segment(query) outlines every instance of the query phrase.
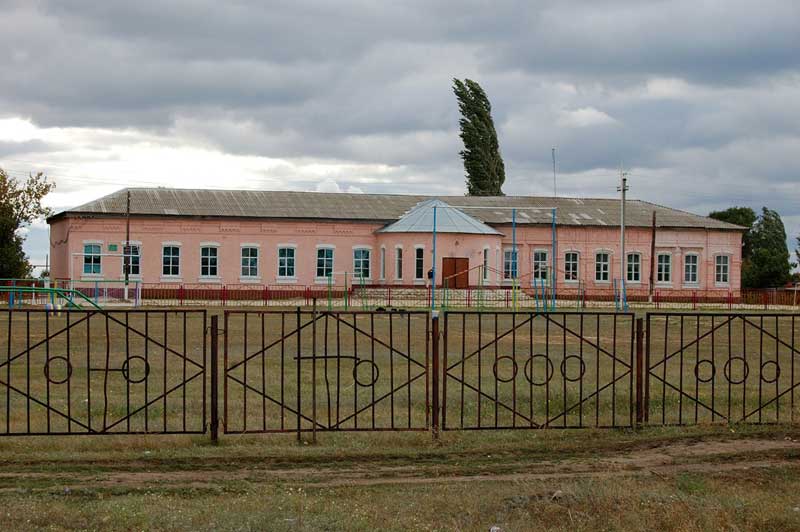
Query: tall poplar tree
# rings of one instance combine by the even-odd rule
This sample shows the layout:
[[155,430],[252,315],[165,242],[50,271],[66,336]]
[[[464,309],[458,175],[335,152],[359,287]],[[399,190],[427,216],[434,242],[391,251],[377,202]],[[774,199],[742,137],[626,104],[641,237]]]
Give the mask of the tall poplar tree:
[[466,174],[467,194],[471,196],[503,196],[502,187],[505,180],[505,170],[491,113],[491,105],[485,92],[477,82],[469,79],[464,80],[454,79],[453,90],[456,96],[462,117],[459,121],[461,138],[465,147],[460,152]]

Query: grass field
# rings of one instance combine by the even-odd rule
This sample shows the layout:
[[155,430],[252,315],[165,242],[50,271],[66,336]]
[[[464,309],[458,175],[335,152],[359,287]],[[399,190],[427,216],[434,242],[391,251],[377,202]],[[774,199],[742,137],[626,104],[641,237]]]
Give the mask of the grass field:
[[[19,530],[488,530],[494,525],[503,530],[800,530],[800,431],[793,425],[725,424],[729,406],[735,422],[743,408],[751,422],[790,421],[796,412],[794,361],[800,324],[791,316],[728,319],[711,315],[651,318],[650,423],[670,425],[630,429],[633,317],[559,315],[527,321],[525,316],[451,315],[441,347],[447,354],[447,424],[449,428],[486,426],[585,425],[581,430],[446,430],[437,442],[424,430],[429,421],[430,359],[425,315],[342,315],[339,319],[302,314],[303,338],[297,360],[296,314],[231,315],[222,325],[220,377],[228,359],[228,410],[220,409],[229,432],[295,430],[299,409],[304,440],[298,445],[293,434],[226,434],[213,446],[206,435],[0,436],[0,529]],[[80,322],[82,315],[2,314],[0,359],[0,433],[52,431],[202,431],[209,376],[202,350],[208,315],[172,311],[101,315]],[[327,429],[373,429],[424,429],[420,431],[323,432]],[[613,424],[621,428],[596,430],[593,426]],[[309,432],[316,418],[317,444]]]
[[425,433],[321,434],[317,445],[295,443],[291,435],[230,436],[214,447],[205,438],[186,436],[140,436],[21,438],[0,439],[0,503],[3,529],[14,530],[487,530],[494,525],[503,530],[800,530],[800,490],[798,429],[784,426],[758,426],[641,429],[466,432],[447,433],[436,443]]

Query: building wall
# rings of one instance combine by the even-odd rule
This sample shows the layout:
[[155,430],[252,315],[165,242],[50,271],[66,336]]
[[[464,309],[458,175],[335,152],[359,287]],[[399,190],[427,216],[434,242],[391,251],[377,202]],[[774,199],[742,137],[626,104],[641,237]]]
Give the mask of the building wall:
[[[354,248],[370,249],[370,284],[424,285],[432,265],[432,241],[430,233],[375,233],[380,224],[301,221],[234,221],[156,218],[135,219],[131,219],[131,242],[141,248],[141,275],[133,277],[148,283],[170,282],[185,283],[323,284],[328,281],[316,276],[317,248],[323,246],[334,249],[334,283],[343,284],[345,271],[352,280]],[[741,253],[741,233],[722,231],[658,229],[655,252],[671,256],[671,282],[655,283],[659,289],[738,289],[740,285]],[[125,237],[125,219],[66,217],[51,223],[52,275],[57,278],[86,278],[121,279],[123,275],[121,254]],[[548,264],[552,264],[552,231],[546,226],[518,226],[515,235],[510,225],[496,227],[504,236],[451,234],[438,234],[437,241],[438,272],[436,281],[441,282],[441,257],[465,257],[469,259],[471,284],[478,285],[484,249],[488,250],[487,284],[503,285],[503,255],[516,239],[518,254],[518,276],[522,285],[531,285],[534,251],[540,250],[548,252]],[[564,280],[564,253],[572,251],[579,253],[580,279],[584,288],[611,288],[613,279],[621,278],[619,228],[562,226],[557,229],[557,279],[560,287],[578,285]],[[626,232],[626,250],[641,255],[640,286],[648,286],[650,263],[650,229],[630,227]],[[83,250],[86,243],[98,244],[106,255],[101,258],[100,276],[83,275]],[[180,272],[178,276],[164,276],[162,269],[162,248],[166,244],[180,247]],[[218,251],[218,276],[207,278],[200,276],[201,246],[215,246]],[[258,248],[258,275],[250,278],[241,277],[241,249],[245,246]],[[295,251],[295,276],[282,278],[278,274],[278,248],[290,245]],[[690,253],[698,254],[698,283],[689,285],[683,282],[684,259]],[[729,283],[722,285],[715,282],[714,263],[716,254],[729,257]],[[595,257],[598,252],[609,253],[609,281],[597,281],[595,275]],[[423,279],[416,278],[415,248],[424,249]],[[403,249],[402,278],[395,276],[397,247]],[[385,265],[381,267],[382,248]]]

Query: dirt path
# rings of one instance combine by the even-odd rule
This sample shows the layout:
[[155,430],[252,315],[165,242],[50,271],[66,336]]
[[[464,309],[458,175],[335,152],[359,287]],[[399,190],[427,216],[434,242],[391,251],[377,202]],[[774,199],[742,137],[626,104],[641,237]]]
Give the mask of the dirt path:
[[586,458],[575,458],[547,461],[498,458],[476,464],[465,461],[421,464],[410,462],[399,465],[382,465],[373,461],[365,464],[342,465],[335,462],[288,468],[253,462],[237,463],[235,459],[221,463],[219,469],[159,470],[158,465],[137,463],[119,464],[121,470],[98,472],[90,467],[62,473],[56,468],[30,471],[28,464],[0,467],[0,491],[32,490],[129,489],[156,488],[212,488],[223,483],[278,483],[292,486],[319,487],[396,484],[424,484],[483,481],[516,481],[579,478],[604,478],[639,475],[671,476],[679,472],[722,472],[769,467],[800,467],[800,459],[795,458],[800,450],[800,443],[790,440],[740,439],[726,441],[705,441],[693,443],[678,443]]

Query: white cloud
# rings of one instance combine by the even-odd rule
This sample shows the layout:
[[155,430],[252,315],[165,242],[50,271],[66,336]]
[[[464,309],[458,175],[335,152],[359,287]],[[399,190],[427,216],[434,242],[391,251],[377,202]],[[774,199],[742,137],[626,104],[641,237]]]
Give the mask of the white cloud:
[[558,124],[563,127],[570,128],[578,128],[616,123],[616,120],[604,112],[592,107],[583,107],[572,110],[562,110],[559,115]]
[[327,178],[317,184],[315,188],[315,192],[320,192],[337,193],[342,192],[337,182],[331,178]]

